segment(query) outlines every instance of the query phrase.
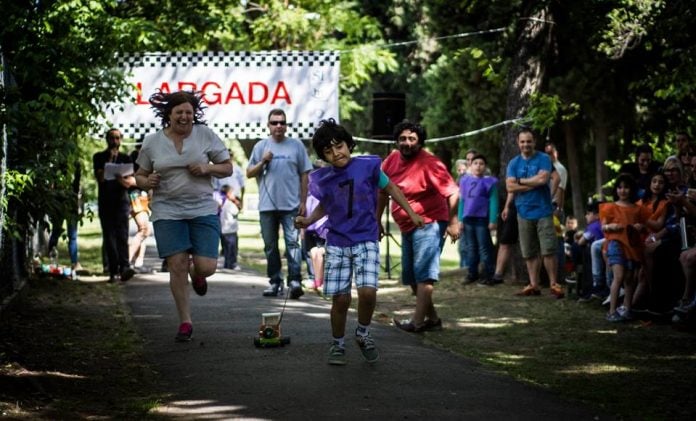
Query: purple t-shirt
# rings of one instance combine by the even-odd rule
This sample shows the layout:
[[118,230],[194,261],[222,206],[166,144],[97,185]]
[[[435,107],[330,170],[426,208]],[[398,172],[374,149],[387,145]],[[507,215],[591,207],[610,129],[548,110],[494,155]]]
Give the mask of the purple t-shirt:
[[460,179],[460,200],[464,203],[463,217],[473,217],[488,218],[490,199],[490,194],[492,189],[497,183],[497,178],[490,176],[478,177],[468,174]]
[[583,237],[590,242],[592,242],[604,238],[603,233],[601,229],[601,222],[598,220],[596,220],[587,225],[584,234],[583,232]]
[[379,231],[376,214],[378,186],[380,174],[381,160],[378,156],[354,156],[347,166],[342,168],[334,167],[320,168],[310,174],[309,193],[319,200],[328,218],[328,224],[327,245],[346,247],[368,241],[378,241]]

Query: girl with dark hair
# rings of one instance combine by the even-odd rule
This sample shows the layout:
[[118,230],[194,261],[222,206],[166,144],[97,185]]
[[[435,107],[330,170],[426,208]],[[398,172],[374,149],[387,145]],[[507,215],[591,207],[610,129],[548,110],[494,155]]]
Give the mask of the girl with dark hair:
[[674,213],[674,209],[669,203],[666,197],[666,180],[663,172],[658,172],[651,177],[649,188],[645,193],[643,198],[637,202],[638,205],[647,209],[651,215],[647,223],[648,232],[645,237],[644,260],[644,265],[641,267],[638,278],[638,285],[635,292],[633,300],[634,308],[638,306],[643,307],[647,305],[646,298],[651,293],[656,253],[658,249],[671,240],[668,230],[665,227],[665,222],[667,217],[673,217]]
[[[615,202],[603,204],[600,208],[600,219],[606,240],[604,244],[604,251],[613,274],[613,280],[610,290],[610,309],[606,319],[610,322],[619,322],[631,319],[632,301],[637,282],[636,278],[643,255],[643,242],[640,234],[645,228],[645,224],[650,216],[650,212],[647,208],[635,205],[636,187],[636,182],[630,174],[622,174],[616,179],[614,191]],[[622,308],[618,308],[619,290],[624,289],[624,302]]]

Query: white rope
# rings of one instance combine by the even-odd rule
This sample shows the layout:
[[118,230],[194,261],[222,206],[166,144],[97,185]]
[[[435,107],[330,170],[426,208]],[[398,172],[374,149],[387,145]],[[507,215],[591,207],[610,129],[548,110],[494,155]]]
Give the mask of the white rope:
[[[449,39],[462,38],[479,35],[502,32],[506,30],[506,28],[503,27],[499,28],[463,33],[437,37],[428,38],[424,39],[428,41]],[[369,46],[381,48],[389,48],[408,45],[414,44],[424,41],[421,39],[414,40],[378,45],[380,44],[369,44]],[[339,49],[339,53],[346,53],[358,50],[356,49],[340,50]]]
[[[431,139],[426,140],[429,143],[434,143],[444,141],[457,139],[461,138],[468,137],[488,131],[501,126],[518,123],[519,121],[526,120],[523,118],[512,119],[503,121],[490,126],[467,132],[455,135]],[[358,137],[354,136],[353,139],[356,141],[374,143],[385,144],[389,144],[394,142],[394,140],[373,139],[367,138]]]

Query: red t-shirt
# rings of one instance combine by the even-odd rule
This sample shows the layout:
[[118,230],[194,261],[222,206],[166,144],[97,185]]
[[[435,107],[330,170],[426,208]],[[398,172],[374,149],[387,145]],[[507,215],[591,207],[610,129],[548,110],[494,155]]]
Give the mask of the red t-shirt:
[[[435,221],[449,221],[449,208],[447,200],[449,196],[458,192],[458,187],[444,164],[437,157],[422,149],[411,159],[405,161],[398,150],[394,150],[383,162],[382,169],[392,182],[401,189],[415,213],[421,216],[426,224]],[[393,200],[391,208],[392,216],[402,232],[409,232],[415,228],[407,213]]]

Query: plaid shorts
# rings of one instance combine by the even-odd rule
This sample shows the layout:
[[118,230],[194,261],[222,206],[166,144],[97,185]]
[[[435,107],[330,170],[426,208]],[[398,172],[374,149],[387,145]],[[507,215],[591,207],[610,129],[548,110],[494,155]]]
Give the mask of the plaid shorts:
[[331,296],[351,293],[352,279],[354,275],[356,288],[368,287],[378,289],[378,277],[380,268],[379,259],[379,244],[375,242],[363,242],[349,247],[327,246],[325,260],[324,296]]

